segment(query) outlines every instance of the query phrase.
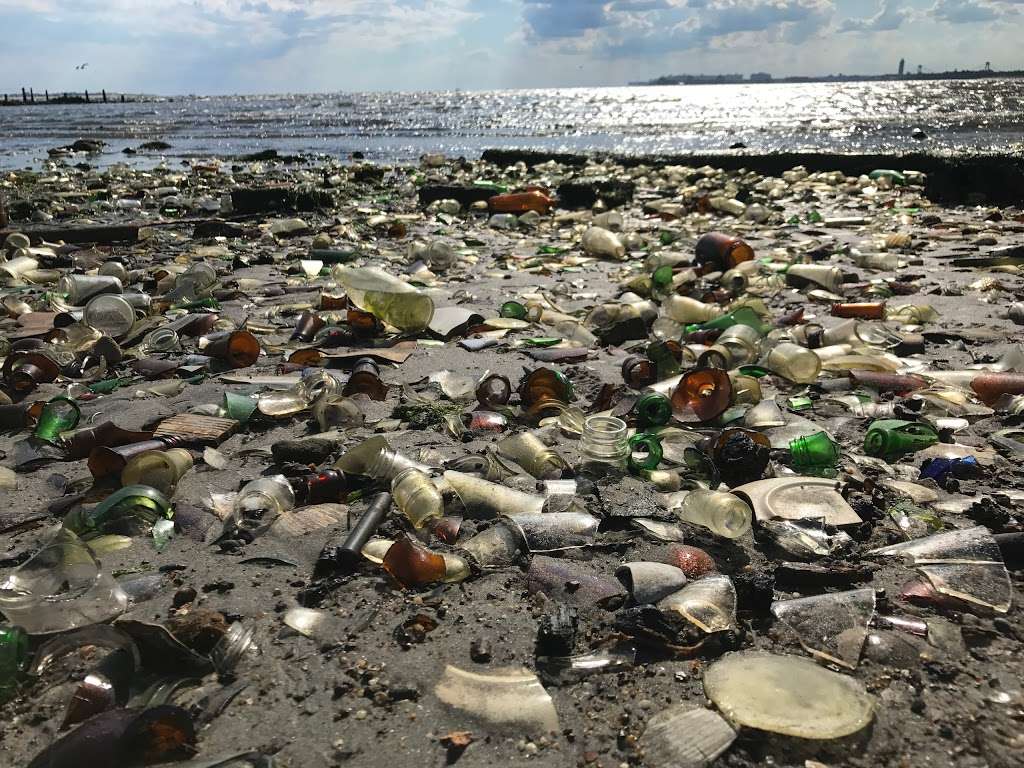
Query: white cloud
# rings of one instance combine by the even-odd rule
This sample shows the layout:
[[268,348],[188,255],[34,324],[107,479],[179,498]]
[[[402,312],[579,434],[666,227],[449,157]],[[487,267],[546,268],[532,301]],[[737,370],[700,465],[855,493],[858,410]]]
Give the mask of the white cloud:
[[935,18],[956,24],[971,23],[994,20],[1000,17],[1004,11],[994,3],[975,0],[937,0],[936,4],[929,11]]
[[592,51],[621,56],[648,56],[670,52],[704,48],[722,39],[743,39],[755,44],[760,41],[799,43],[815,35],[828,26],[835,12],[833,0],[616,0],[609,2],[593,0],[523,0],[523,19],[527,28],[527,39],[539,44],[553,45],[564,51],[587,52]]
[[424,40],[456,34],[460,25],[477,16],[468,9],[473,0],[213,0],[162,0],[158,3],[142,0],[0,0],[0,8],[45,14],[48,21],[72,23],[95,29],[116,29],[122,38],[162,36],[171,33],[217,39],[219,44],[230,46],[248,46],[272,43],[282,44],[307,38],[327,38],[341,34],[349,35],[347,43],[353,47],[380,49],[400,46],[412,40]]
[[[619,84],[673,72],[771,72],[776,75],[893,70],[901,57],[932,70],[979,65],[975,58],[991,59],[996,69],[1017,66],[1022,0],[760,0],[160,0],[0,0],[0,13],[21,34],[9,36],[0,52],[0,72],[12,73],[10,79],[61,88],[97,87],[164,92],[263,92],[277,90],[400,89],[462,87]],[[985,55],[977,53],[978,23],[985,23]],[[839,7],[855,7],[862,16],[846,19]],[[85,60],[91,63],[87,72],[73,69]]]
[[872,32],[896,30],[913,16],[913,12],[908,6],[907,0],[881,0],[880,8],[876,14],[867,18],[846,18],[838,26],[838,32]]

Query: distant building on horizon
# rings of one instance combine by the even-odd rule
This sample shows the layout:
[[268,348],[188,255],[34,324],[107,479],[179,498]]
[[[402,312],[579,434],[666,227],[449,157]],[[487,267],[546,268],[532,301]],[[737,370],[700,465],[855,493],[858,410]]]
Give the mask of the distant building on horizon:
[[688,74],[666,75],[648,81],[632,82],[628,84],[637,86],[700,85],[781,84],[848,82],[854,81],[877,82],[904,80],[967,80],[989,78],[995,76],[1010,78],[1024,79],[1024,69],[993,72],[990,61],[986,61],[984,69],[967,70],[925,71],[924,65],[908,65],[905,59],[900,59],[897,73],[867,74],[792,75],[776,77],[766,72],[756,72],[746,75],[736,73],[715,75],[703,74]]

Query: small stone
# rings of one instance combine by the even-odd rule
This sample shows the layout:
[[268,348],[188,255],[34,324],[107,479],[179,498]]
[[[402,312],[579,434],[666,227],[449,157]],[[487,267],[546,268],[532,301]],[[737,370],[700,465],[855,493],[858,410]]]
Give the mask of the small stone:
[[477,663],[488,663],[492,658],[492,653],[490,644],[487,640],[478,638],[472,641],[470,647],[470,656],[473,661]]
[[176,609],[193,602],[196,598],[198,593],[195,589],[190,587],[178,590],[174,595],[172,599],[172,607]]

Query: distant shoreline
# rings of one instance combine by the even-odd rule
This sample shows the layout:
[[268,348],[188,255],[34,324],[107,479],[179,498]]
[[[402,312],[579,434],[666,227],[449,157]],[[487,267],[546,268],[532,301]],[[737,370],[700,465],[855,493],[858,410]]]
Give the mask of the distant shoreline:
[[[1024,70],[1002,71],[964,71],[914,74],[796,76],[765,79],[755,79],[742,75],[665,75],[653,80],[632,82],[622,85],[608,84],[600,86],[554,86],[546,88],[472,89],[463,93],[486,93],[490,92],[587,89],[638,87],[657,87],[681,85],[783,85],[825,83],[951,81],[1017,79],[1024,79]],[[235,93],[209,94],[108,93],[108,104],[133,103],[172,103],[234,98],[247,98],[254,99],[292,96],[329,98],[349,94],[345,92],[308,92],[252,94]],[[87,101],[83,94],[53,91],[47,99],[40,90],[35,93],[35,101],[23,101],[20,93],[6,92],[7,100],[3,99],[4,91],[0,88],[0,107],[97,105],[103,103],[98,96],[101,91],[91,92],[92,99]],[[441,89],[430,91],[382,91],[369,93],[438,93],[455,92],[459,89]]]
[[776,78],[771,76],[764,77],[736,75],[666,75],[647,81],[630,82],[629,86],[705,85],[763,85],[848,82],[902,82],[954,80],[1011,79],[1024,78],[1024,70],[1002,71],[981,70],[971,71],[966,70],[934,73],[908,74],[856,75],[792,76]]

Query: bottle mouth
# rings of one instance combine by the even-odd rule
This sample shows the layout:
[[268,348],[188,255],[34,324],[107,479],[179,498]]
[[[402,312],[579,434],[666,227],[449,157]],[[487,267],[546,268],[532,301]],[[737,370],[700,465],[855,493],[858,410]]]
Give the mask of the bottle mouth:
[[590,437],[612,439],[624,438],[628,428],[626,423],[622,420],[615,417],[601,416],[593,416],[585,420],[583,427],[584,437]]
[[600,461],[610,461],[614,463],[625,462],[629,454],[629,450],[627,438],[628,428],[624,421],[615,417],[603,416],[592,416],[585,420],[583,427],[581,451],[584,455]]
[[881,432],[875,431],[873,432],[869,431],[865,439],[865,452],[874,457],[882,456],[885,452],[885,436]]

